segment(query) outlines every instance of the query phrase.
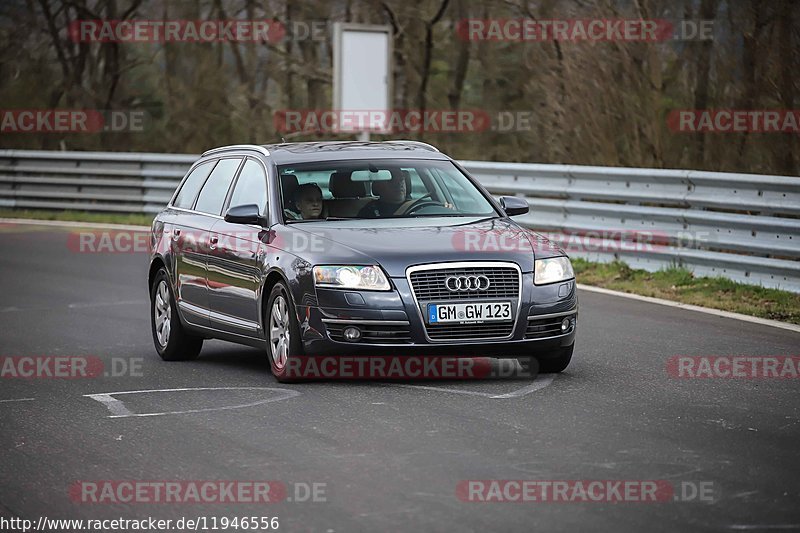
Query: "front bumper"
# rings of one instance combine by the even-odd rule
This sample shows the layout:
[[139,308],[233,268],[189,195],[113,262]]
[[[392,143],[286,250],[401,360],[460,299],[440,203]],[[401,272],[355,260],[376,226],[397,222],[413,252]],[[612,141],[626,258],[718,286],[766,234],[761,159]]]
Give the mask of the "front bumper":
[[[298,306],[303,345],[307,356],[431,355],[466,357],[511,357],[531,355],[546,356],[558,349],[573,344],[576,335],[578,307],[575,280],[543,286],[534,286],[532,273],[523,273],[521,300],[511,335],[502,339],[487,338],[464,340],[430,341],[407,280],[403,278],[391,278],[396,290],[383,292],[316,289],[317,305]],[[346,342],[340,333],[347,325],[353,325],[365,332],[360,342]],[[564,318],[570,319],[570,328],[564,333],[557,327]]]

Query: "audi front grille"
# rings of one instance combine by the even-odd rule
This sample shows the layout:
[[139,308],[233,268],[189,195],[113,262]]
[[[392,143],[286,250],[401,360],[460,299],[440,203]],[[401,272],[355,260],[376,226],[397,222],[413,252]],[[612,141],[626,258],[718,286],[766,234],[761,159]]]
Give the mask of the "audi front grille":
[[[516,264],[500,262],[466,262],[416,266],[408,269],[407,276],[428,339],[434,341],[449,341],[511,338],[517,320],[521,298],[521,271]],[[461,301],[487,301],[512,301],[513,320],[509,322],[491,322],[462,324],[454,322],[435,325],[429,325],[425,319],[427,303],[457,303]],[[462,282],[459,288],[451,278],[461,278]],[[489,287],[483,290],[484,278],[489,280]],[[457,290],[448,289],[448,278],[450,287]]]

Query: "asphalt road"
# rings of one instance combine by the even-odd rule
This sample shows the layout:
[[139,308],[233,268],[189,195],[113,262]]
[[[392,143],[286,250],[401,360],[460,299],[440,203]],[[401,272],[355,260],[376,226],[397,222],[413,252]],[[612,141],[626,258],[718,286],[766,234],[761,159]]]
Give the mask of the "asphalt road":
[[[278,516],[281,531],[641,531],[800,530],[800,382],[796,379],[675,379],[665,371],[669,358],[676,355],[799,355],[800,334],[756,324],[582,291],[578,342],[572,366],[554,378],[443,382],[384,382],[279,384],[271,377],[264,353],[216,341],[207,342],[197,362],[163,363],[152,348],[145,283],[147,254],[78,254],[67,245],[69,230],[50,227],[4,225],[0,227],[0,356],[97,356],[109,368],[133,363],[123,375],[76,379],[0,378],[0,517],[80,519]],[[476,480],[665,480],[677,487],[711,487],[705,498],[651,502],[464,502],[456,496],[459,481]],[[75,482],[103,480],[277,480],[288,486],[290,500],[267,504],[227,503],[86,503],[69,497]],[[323,484],[316,501],[301,501],[306,484]],[[160,391],[99,398],[85,395],[145,390]],[[117,412],[152,416],[109,417]]]

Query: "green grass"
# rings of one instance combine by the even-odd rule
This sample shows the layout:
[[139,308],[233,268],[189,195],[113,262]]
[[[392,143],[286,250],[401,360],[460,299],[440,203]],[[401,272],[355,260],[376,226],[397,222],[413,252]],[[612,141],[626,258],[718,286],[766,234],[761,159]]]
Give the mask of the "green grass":
[[132,225],[142,225],[149,226],[152,222],[154,215],[148,214],[132,214],[100,213],[81,211],[60,211],[32,210],[0,209],[0,218],[21,218],[43,220],[74,221],[102,223],[110,223]]
[[615,290],[749,315],[764,318],[800,324],[800,294],[738,283],[724,278],[696,277],[688,270],[680,268],[671,268],[655,272],[633,269],[623,262],[603,263],[593,263],[577,258],[572,260],[578,282]]

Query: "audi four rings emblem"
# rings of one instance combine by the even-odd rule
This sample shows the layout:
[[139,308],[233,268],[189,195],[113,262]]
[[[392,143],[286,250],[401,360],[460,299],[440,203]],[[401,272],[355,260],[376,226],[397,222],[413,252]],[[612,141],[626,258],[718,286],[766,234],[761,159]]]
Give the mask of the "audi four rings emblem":
[[487,290],[490,285],[490,280],[486,275],[471,276],[450,276],[445,281],[446,288],[453,292],[462,292],[478,290],[483,291]]

